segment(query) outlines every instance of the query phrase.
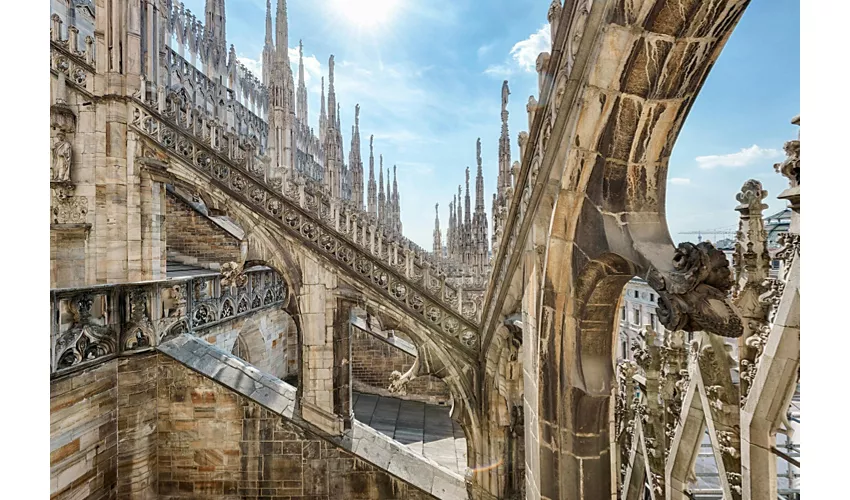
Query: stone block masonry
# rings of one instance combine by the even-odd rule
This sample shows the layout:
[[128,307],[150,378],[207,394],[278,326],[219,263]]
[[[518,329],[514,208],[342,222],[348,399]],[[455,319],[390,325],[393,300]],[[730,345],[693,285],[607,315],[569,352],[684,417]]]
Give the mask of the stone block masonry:
[[156,474],[157,470],[157,376],[158,370],[156,353],[117,359],[117,409],[118,471],[117,490],[118,498],[151,499],[157,498]]
[[433,497],[401,481],[389,474],[282,418],[277,414],[163,356],[160,366],[159,405],[159,460],[160,499],[189,498],[226,499],[260,498],[279,499],[429,499]]
[[343,438],[323,435],[294,413],[296,389],[197,338],[185,336],[160,347],[164,352],[149,352],[116,359],[51,382],[51,498],[212,499],[359,499],[392,500],[457,499],[466,497],[463,479],[356,421]]
[[[387,389],[390,382],[390,375],[394,370],[404,374],[413,364],[416,357],[378,337],[359,328],[352,328],[353,332],[352,341],[352,375],[355,389],[361,392],[383,395],[390,395]],[[439,404],[447,403],[450,399],[449,387],[439,378],[431,376],[420,376],[411,381],[407,386],[407,394],[403,396],[392,394],[393,397]]]
[[51,499],[60,500],[75,498],[106,498],[113,495],[117,479],[117,455],[118,451],[116,430],[118,393],[116,361],[111,361],[51,383],[51,414],[50,425],[51,447],[50,459],[51,481]]
[[245,343],[248,352],[243,354],[246,360],[261,370],[279,378],[297,374],[297,334],[294,320],[284,310],[274,307],[224,323],[214,326],[202,331],[201,338],[226,352],[231,352],[239,336]]
[[185,203],[172,193],[166,193],[166,217],[167,251],[197,260],[191,263],[206,267],[217,268],[221,264],[233,261],[239,262],[240,252],[240,243],[238,239],[227,232],[201,213]]

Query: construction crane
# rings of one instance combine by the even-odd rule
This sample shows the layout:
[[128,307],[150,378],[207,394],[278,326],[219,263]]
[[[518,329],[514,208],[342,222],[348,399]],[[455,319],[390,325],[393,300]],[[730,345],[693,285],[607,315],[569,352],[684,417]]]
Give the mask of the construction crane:
[[729,236],[729,235],[733,236],[737,234],[736,230],[731,230],[727,227],[728,228],[721,228],[701,230],[679,232],[678,234],[698,234],[698,242],[702,242],[703,234],[710,234],[714,236],[714,241],[716,243],[718,235]]

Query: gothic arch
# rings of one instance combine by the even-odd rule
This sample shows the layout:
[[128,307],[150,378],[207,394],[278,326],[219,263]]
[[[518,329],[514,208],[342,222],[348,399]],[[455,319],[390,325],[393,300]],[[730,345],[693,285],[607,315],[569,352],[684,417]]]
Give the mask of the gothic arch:
[[[541,496],[552,498],[609,498],[612,492],[608,432],[608,419],[613,372],[614,340],[617,305],[623,285],[634,275],[645,277],[656,289],[676,281],[675,257],[687,266],[689,261],[707,262],[713,258],[705,248],[686,247],[679,256],[667,229],[664,204],[668,161],[676,137],[708,73],[748,2],[744,0],[727,0],[717,3],[689,2],[686,7],[668,0],[627,4],[595,1],[580,23],[573,18],[581,9],[565,9],[557,26],[554,57],[542,56],[537,63],[542,72],[541,103],[530,108],[534,124],[523,161],[535,177],[539,169],[536,194],[528,193],[529,214],[533,219],[527,252],[525,316],[532,324],[524,325],[539,342],[540,353],[532,353],[538,365],[536,386],[524,390],[537,392],[527,410],[539,419],[533,475]],[[675,300],[668,302],[672,317],[693,324],[694,320]],[[556,481],[556,477],[579,477],[584,480]],[[704,276],[697,286],[713,286]],[[723,327],[734,331],[733,317]],[[583,31],[573,36],[574,26],[581,26]]]
[[242,326],[235,340],[231,352],[248,355],[241,358],[256,367],[260,370],[266,372],[271,372],[269,364],[269,354],[267,349],[265,340],[254,317],[249,317]]
[[476,380],[478,376],[475,368],[475,360],[467,357],[443,343],[426,328],[403,312],[378,302],[365,294],[362,296],[363,305],[368,312],[379,321],[383,328],[402,331],[406,334],[417,349],[417,360],[411,370],[417,376],[431,375],[440,379],[447,384],[453,401],[451,416],[461,426],[467,439],[467,459],[470,467],[474,467],[473,458],[481,440],[479,428],[481,421],[477,413],[478,403],[474,393]]

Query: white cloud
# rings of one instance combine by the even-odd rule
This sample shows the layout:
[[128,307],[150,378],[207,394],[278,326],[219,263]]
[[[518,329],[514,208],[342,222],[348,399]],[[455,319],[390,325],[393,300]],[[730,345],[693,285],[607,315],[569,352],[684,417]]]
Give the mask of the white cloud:
[[[541,52],[547,52],[551,51],[551,32],[549,24],[545,23],[537,32],[533,33],[527,38],[515,43],[509,52],[510,58],[506,63],[490,65],[484,72],[486,74],[501,77],[506,77],[518,71],[531,73],[536,72],[536,62],[538,57]],[[482,46],[479,50],[479,57],[481,54]]]
[[692,181],[688,178],[683,178],[673,177],[675,178],[670,178],[669,181],[671,184],[680,185],[689,185]]
[[262,78],[262,57],[260,56],[255,59],[242,55],[237,56],[239,62],[243,64],[254,76],[258,78]]
[[480,46],[477,50],[477,55],[480,59],[481,58],[491,51],[495,45],[495,43],[490,43]]
[[[315,55],[305,55],[303,59],[305,72],[305,84],[310,92],[320,93],[321,89],[322,65]],[[289,47],[289,57],[292,68],[294,80],[296,85],[298,84],[298,73],[299,51],[298,47]]]
[[699,167],[703,169],[711,169],[717,167],[744,167],[762,161],[780,157],[783,153],[776,149],[762,148],[755,144],[748,148],[743,148],[739,152],[722,155],[697,156],[695,159]]
[[491,65],[485,69],[484,73],[490,75],[501,77],[505,77],[510,76],[514,72],[510,66],[503,64],[498,64],[496,65]]
[[536,71],[536,63],[538,55],[542,52],[551,50],[551,31],[548,23],[542,26],[537,32],[532,34],[526,39],[516,43],[511,49],[510,54],[519,66],[519,67],[528,72],[532,72]]

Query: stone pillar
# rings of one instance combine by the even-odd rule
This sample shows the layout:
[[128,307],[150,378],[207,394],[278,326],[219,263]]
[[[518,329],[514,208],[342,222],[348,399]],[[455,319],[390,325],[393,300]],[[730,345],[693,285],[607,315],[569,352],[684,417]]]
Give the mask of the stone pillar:
[[537,273],[538,268],[533,261],[533,252],[526,251],[526,267],[529,271],[527,276],[523,276],[525,286],[522,299],[523,349],[523,401],[525,460],[525,482],[526,500],[541,499],[541,454],[540,425],[538,417],[540,411],[538,397],[540,387],[537,369],[539,365],[538,356],[539,345],[538,330],[538,287],[539,277]]
[[351,355],[352,319],[354,303],[349,297],[337,297],[336,302],[336,309],[334,313],[333,364],[333,410],[337,416],[341,417],[344,429],[351,429],[353,416],[351,385]]
[[[78,107],[79,125],[75,132],[74,149],[78,152],[73,161],[77,196],[87,203],[86,223],[92,224],[85,259],[85,282],[76,285],[99,283],[119,283],[144,279],[142,259],[141,212],[144,197],[141,193],[141,173],[134,161],[138,148],[135,136],[128,128],[128,116],[132,108],[128,98],[139,90],[141,66],[141,17],[140,0],[95,0],[95,8],[100,13],[95,20],[95,65],[97,70],[92,91],[97,96],[110,96],[109,99],[96,100],[90,105]],[[164,269],[159,268],[147,274],[154,275]]]
[[142,355],[120,358],[117,362],[117,485],[118,498],[143,499],[157,498],[157,356],[154,352]]
[[166,246],[166,184],[173,182],[172,176],[166,172],[167,164],[155,160],[139,158],[141,175],[140,192],[139,236],[141,259],[140,280],[157,280],[166,278],[166,261],[167,257]]
[[334,315],[337,303],[334,293],[337,287],[337,277],[336,273],[323,267],[315,260],[305,257],[303,267],[303,278],[302,293],[299,299],[302,322],[301,391],[301,410],[303,418],[328,433],[336,435],[343,431],[343,420],[334,412]]

